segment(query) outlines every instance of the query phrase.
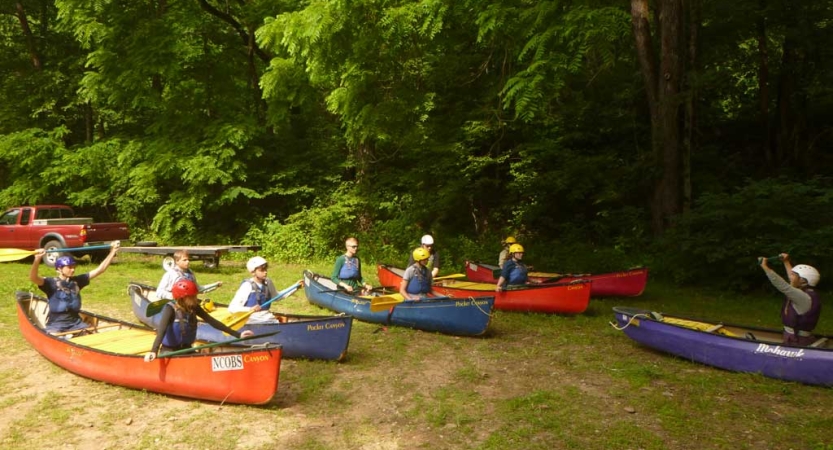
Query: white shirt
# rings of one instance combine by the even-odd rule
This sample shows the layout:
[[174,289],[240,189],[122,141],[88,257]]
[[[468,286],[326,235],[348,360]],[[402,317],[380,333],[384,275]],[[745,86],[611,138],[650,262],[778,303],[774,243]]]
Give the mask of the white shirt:
[[[249,312],[252,308],[245,305],[252,291],[252,280],[259,288],[263,288],[262,284],[253,279],[247,279],[240,285],[228,307],[229,313]],[[262,310],[251,314],[246,324],[271,323],[279,322],[269,310]],[[267,284],[271,281],[267,278]]]

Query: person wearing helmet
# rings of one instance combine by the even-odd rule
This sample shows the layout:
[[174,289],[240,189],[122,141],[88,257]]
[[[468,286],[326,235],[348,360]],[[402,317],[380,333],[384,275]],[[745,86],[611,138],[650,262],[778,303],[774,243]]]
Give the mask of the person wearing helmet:
[[[200,293],[204,292],[207,289],[197,283],[195,274],[190,268],[190,256],[186,250],[178,250],[173,254],[174,262],[174,268],[166,271],[161,280],[155,292],[158,299],[168,299],[173,300],[171,289],[176,281],[180,279],[187,279],[193,281],[197,286]],[[212,284],[217,287],[222,286],[222,281]]]
[[509,246],[509,259],[506,261],[501,269],[501,274],[497,282],[496,288],[496,292],[502,291],[506,285],[522,285],[527,283],[528,279],[528,267],[522,261],[524,252],[524,248],[519,243],[514,243]]
[[421,246],[412,251],[411,259],[415,261],[406,268],[399,288],[399,292],[405,300],[417,301],[431,294],[432,288],[433,276],[431,271],[427,265],[430,258],[430,252]]
[[262,257],[256,256],[248,260],[246,267],[251,277],[242,281],[228,307],[228,312],[233,313],[254,311],[249,317],[247,323],[242,329],[250,329],[248,325],[275,323],[280,321],[269,310],[271,303],[262,309],[261,305],[278,295],[276,287],[268,275],[268,262]]
[[509,248],[511,244],[518,243],[514,237],[510,236],[505,239],[502,243],[503,248],[499,255],[498,264],[501,269],[509,257]]
[[[436,277],[440,269],[440,258],[438,253],[435,248],[434,238],[428,234],[421,237],[421,248],[422,248],[428,251],[429,255],[428,261],[426,263],[426,267],[431,271],[432,277]],[[416,261],[413,259],[413,254],[409,256],[408,267],[412,266]]]
[[819,321],[821,309],[821,302],[818,292],[814,289],[820,279],[820,274],[814,267],[804,264],[793,266],[788,253],[780,253],[780,258],[783,262],[789,278],[789,283],[771,269],[768,264],[767,258],[763,257],[759,258],[760,264],[773,286],[785,295],[785,299],[781,308],[781,317],[784,328],[783,341],[784,345],[803,346],[810,345],[815,339],[811,333]]
[[167,303],[163,309],[156,336],[151,351],[145,354],[144,358],[145,362],[150,362],[157,358],[160,351],[167,352],[190,348],[196,339],[198,321],[198,317],[215,328],[238,338],[251,336],[254,332],[248,331],[238,332],[227,326],[212,316],[201,307],[197,296],[199,292],[198,285],[191,280],[183,278],[176,281],[171,288],[175,303]]
[[339,287],[350,293],[363,289],[364,294],[369,293],[372,288],[370,284],[365,282],[363,278],[360,258],[356,256],[359,245],[358,240],[354,237],[348,237],[345,242],[346,252],[338,257],[335,262],[334,269],[330,279]]
[[85,274],[75,276],[76,260],[71,256],[60,256],[55,263],[56,277],[40,277],[39,272],[39,267],[45,252],[44,248],[36,250],[29,278],[48,298],[49,309],[45,330],[50,333],[55,334],[78,330],[78,333],[65,334],[66,338],[71,338],[73,334],[81,335],[90,325],[82,320],[79,314],[81,307],[81,300],[80,291],[89,284],[92,279],[104,273],[109,266],[116,254],[120,245],[118,241],[114,241],[106,258],[93,270]]

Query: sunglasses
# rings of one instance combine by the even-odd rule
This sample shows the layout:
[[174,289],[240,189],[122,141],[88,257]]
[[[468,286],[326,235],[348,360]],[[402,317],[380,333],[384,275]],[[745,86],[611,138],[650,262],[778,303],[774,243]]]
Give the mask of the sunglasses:
[[358,245],[349,245],[346,247],[353,248],[358,248]]

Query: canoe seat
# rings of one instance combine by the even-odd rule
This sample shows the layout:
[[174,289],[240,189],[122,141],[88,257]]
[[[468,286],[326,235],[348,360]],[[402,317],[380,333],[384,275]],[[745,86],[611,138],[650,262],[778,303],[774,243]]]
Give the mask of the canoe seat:
[[705,332],[710,333],[712,333],[722,328],[723,326],[723,324],[717,324],[713,326],[706,329]]
[[44,329],[46,325],[49,309],[48,302],[44,301],[39,301],[33,298],[29,303],[30,316],[34,321],[39,328]]
[[824,344],[828,341],[828,338],[826,337],[822,337],[811,344],[810,347],[815,348],[821,347]]

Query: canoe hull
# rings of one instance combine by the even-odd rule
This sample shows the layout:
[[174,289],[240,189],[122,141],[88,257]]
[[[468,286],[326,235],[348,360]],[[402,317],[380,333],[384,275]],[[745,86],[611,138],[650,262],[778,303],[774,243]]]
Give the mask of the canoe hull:
[[[614,313],[618,328],[625,327],[623,331],[629,337],[642,345],[700,363],[731,371],[757,373],[773,378],[815,385],[833,385],[833,348],[790,347],[771,341],[764,342],[747,338],[745,334],[739,334],[739,337],[731,337],[661,322],[645,316],[650,312],[634,308],[616,307]],[[780,335],[779,330],[769,330],[744,326],[743,330],[751,330],[752,335],[766,333],[772,336]]]
[[[596,297],[618,296],[625,297],[639,296],[643,293],[647,283],[649,269],[644,267],[615,272],[598,274],[569,275],[561,276],[557,273],[537,272],[529,272],[529,281],[543,282],[557,277],[559,282],[569,282],[579,279],[588,279],[591,283],[591,296]],[[499,266],[466,261],[466,276],[468,280],[494,284],[500,276]]]
[[[561,283],[542,285],[534,285],[495,292],[494,284],[482,283],[452,279],[435,282],[433,289],[436,293],[455,298],[464,298],[488,295],[495,295],[494,307],[499,310],[566,314],[578,314],[586,311],[590,298],[590,283],[581,279],[571,283]],[[377,266],[379,282],[384,285],[399,286],[404,270],[383,265]]]
[[[342,361],[347,353],[352,327],[353,318],[347,315],[333,316],[300,316],[286,315],[287,322],[271,324],[248,325],[243,329],[250,329],[256,334],[263,334],[279,331],[279,333],[265,338],[246,341],[247,345],[270,343],[282,346],[282,357],[293,359],[316,359]],[[149,302],[147,296],[151,287],[132,282],[128,288],[134,314],[139,321],[156,330],[161,314],[148,317],[146,313]],[[227,335],[205,323],[199,323],[197,333],[197,339],[210,342],[218,342],[230,339]]]
[[[87,378],[124,387],[189,398],[228,403],[253,404],[264,404],[269,402],[277,391],[281,357],[280,347],[236,350],[213,353],[200,353],[162,358],[146,363],[141,355],[132,355],[107,352],[84,346],[48,334],[34,322],[27,311],[31,300],[19,300],[17,313],[20,331],[26,340],[44,357],[64,369]],[[84,313],[89,316],[115,322],[120,322],[90,313]],[[121,321],[126,329],[139,327]]]
[[306,296],[311,303],[340,313],[348,314],[359,320],[372,323],[401,326],[427,331],[433,331],[447,334],[465,336],[475,336],[483,334],[486,330],[490,321],[495,298],[480,296],[474,299],[457,299],[425,300],[418,302],[403,302],[386,311],[370,312],[370,300],[350,295],[344,292],[333,292],[335,285],[327,278],[308,271],[304,272],[304,285]]

